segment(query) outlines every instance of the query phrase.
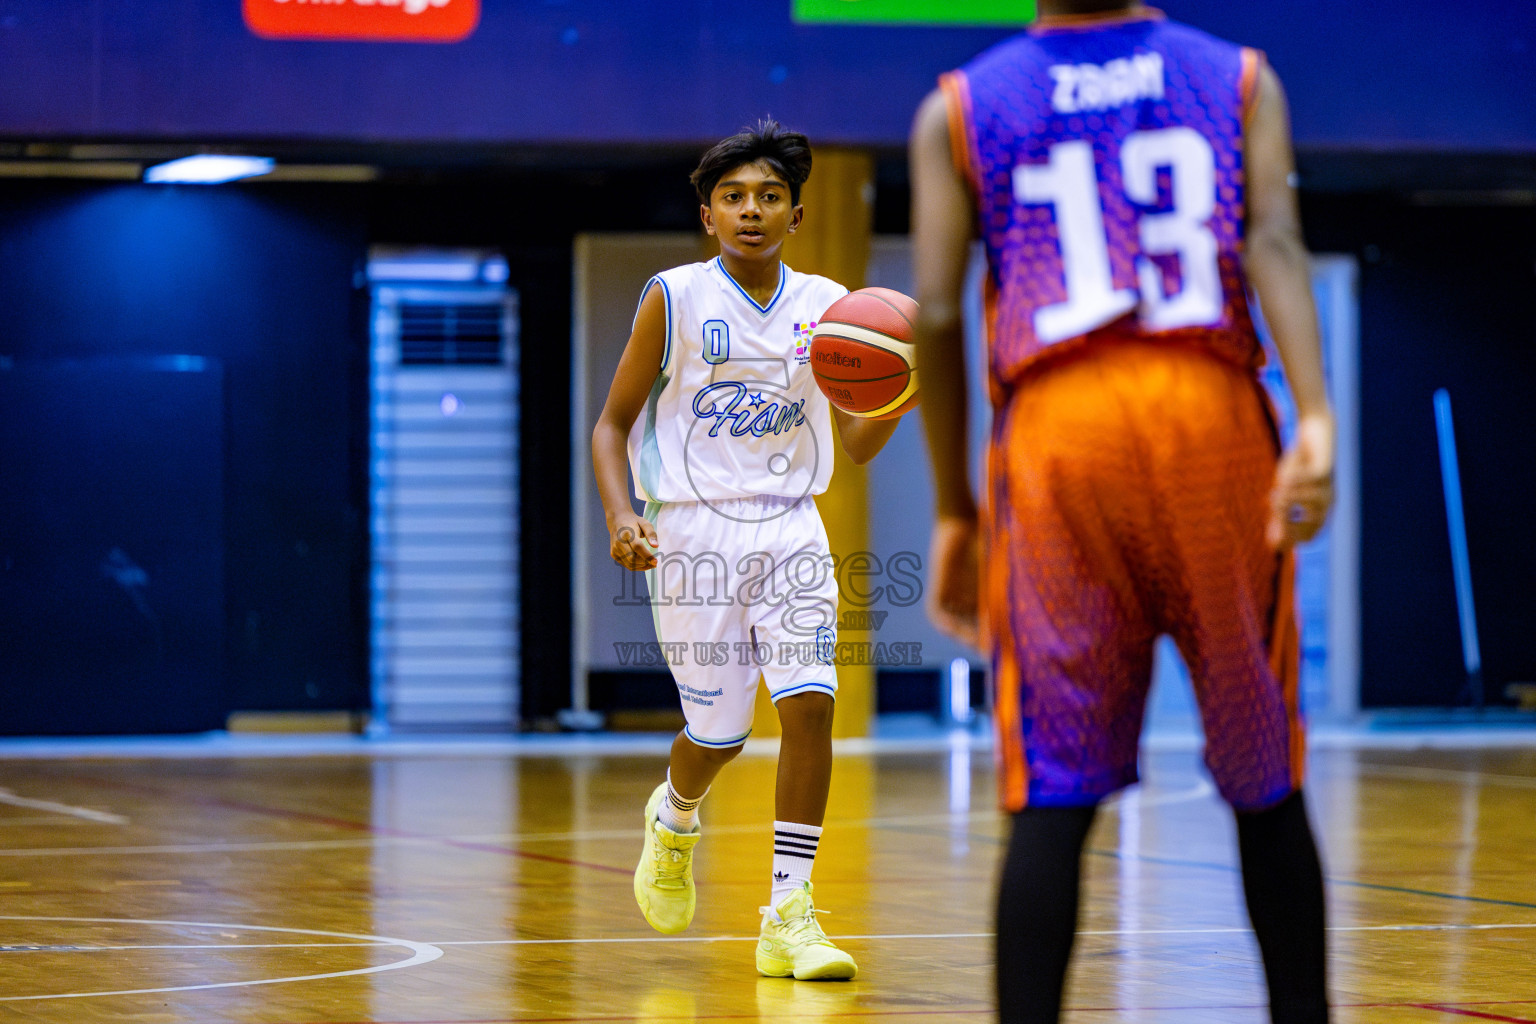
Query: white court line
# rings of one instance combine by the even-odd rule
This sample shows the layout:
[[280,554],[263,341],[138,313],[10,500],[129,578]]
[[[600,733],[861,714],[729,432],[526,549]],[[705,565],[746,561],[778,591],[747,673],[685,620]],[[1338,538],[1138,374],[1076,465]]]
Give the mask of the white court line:
[[[454,946],[594,945],[611,944],[754,942],[760,937],[755,935],[730,936],[634,937],[545,939],[503,939],[434,941],[432,945],[441,947]],[[1328,932],[1480,931],[1536,928],[1534,923],[1477,924],[1423,924],[1356,926],[1329,926]],[[1077,932],[1078,936],[1157,936],[1247,934],[1251,929],[1236,927],[1214,928],[1085,930]],[[992,939],[996,933],[990,932],[960,933],[897,933],[838,935],[837,940],[878,941],[964,939]]]
[[[557,758],[579,756],[629,756],[667,752],[673,740],[672,734],[512,735],[494,739],[478,734],[421,739],[379,738],[333,735],[212,733],[185,737],[44,738],[22,737],[0,739],[0,760],[34,760],[97,757],[148,759],[188,759],[246,757],[345,757],[403,759]],[[1308,746],[1313,751],[1361,750],[1484,749],[1530,746],[1536,736],[1528,726],[1466,728],[1458,727],[1375,730],[1368,713],[1357,723],[1321,724],[1309,729]],[[908,737],[865,737],[833,740],[838,754],[867,755],[918,753],[963,749],[983,754],[992,751],[992,730],[979,724],[975,730]],[[1156,733],[1143,737],[1142,748],[1150,752],[1198,750],[1203,740],[1194,730]],[[744,756],[769,756],[777,752],[778,740],[749,739]]]
[[129,823],[129,819],[120,815],[43,800],[39,800],[17,796],[9,789],[0,788],[0,803],[29,809],[46,811],[106,824],[125,825]]
[[[756,942],[756,935],[696,936],[639,936],[600,938],[441,940],[428,943],[291,928],[261,928],[245,925],[117,919],[0,917],[6,920],[95,921],[118,923],[163,924],[260,930],[354,938],[360,941],[311,943],[260,943],[148,944],[105,946],[50,947],[5,950],[5,954],[40,952],[50,953],[172,950],[305,949],[404,947],[438,951],[436,956],[370,968],[326,974],[174,988],[133,990],[139,992],[175,991],[320,979],[397,969],[440,958],[443,947],[685,943]],[[1536,929],[1535,922],[1468,924],[1442,923],[1381,925],[1331,926],[1326,930],[1339,933],[1390,932],[1481,931]],[[1120,937],[1246,934],[1252,930],[1240,927],[1083,930],[1077,935]],[[840,940],[870,941],[992,939],[994,932],[959,933],[890,933],[839,935]],[[99,992],[44,996],[0,997],[0,1001],[95,995],[115,995],[129,992]]]
[[0,848],[0,857],[21,857],[112,856],[188,854],[306,850],[393,845],[440,845],[443,840],[430,838],[408,839],[394,836],[342,840],[284,841],[220,844],[215,843],[101,847],[32,848]]
[[393,963],[344,971],[228,982],[107,991],[53,993],[23,996],[0,996],[0,1002],[159,993],[244,987],[372,974],[429,963],[443,957],[443,950],[431,944],[386,937],[295,928],[172,920],[0,915],[0,920],[150,925],[189,928],[211,928],[285,933],[357,940],[366,945],[401,946],[414,952],[410,958]]
[[[177,844],[101,847],[0,848],[0,857],[123,856],[314,850],[400,846],[439,846],[452,843],[522,845],[534,843],[632,840],[634,828],[549,833],[424,836],[377,836],[332,840],[279,841],[230,844]],[[992,822],[1002,820],[1002,812],[991,808],[960,812],[941,812],[858,819],[829,819],[829,825],[874,828],[907,825],[946,825],[958,820]],[[1201,780],[1191,787],[1167,792],[1138,788],[1111,797],[1104,805],[1112,807],[1122,803],[1134,803],[1143,808],[1201,800],[1215,792],[1209,782]],[[710,826],[711,835],[737,835],[765,833],[765,825]]]
[[[122,846],[31,848],[0,848],[0,857],[118,856],[312,850],[399,846],[441,846],[445,844],[517,844],[619,840],[634,839],[636,828],[554,833],[512,833],[430,836],[367,836],[347,839]],[[877,827],[902,824],[947,823],[958,819],[987,821],[1001,819],[1001,811],[980,810],[959,814],[947,812],[865,819],[828,819],[833,825],[855,827]],[[711,835],[768,834],[766,825],[709,826]]]
[[58,953],[119,951],[184,950],[284,949],[288,948],[309,950],[333,948],[388,948],[393,944],[386,942],[359,941],[355,942],[314,943],[239,943],[165,944],[137,944],[106,946],[80,946],[74,945],[40,946],[12,946],[0,945],[0,953],[35,952]]
[[1143,808],[1189,802],[1206,798],[1215,794],[1214,786],[1207,780],[1201,779],[1188,789],[1165,792],[1148,790],[1138,787],[1122,791],[1105,800],[1102,805],[1108,807],[1122,805]]

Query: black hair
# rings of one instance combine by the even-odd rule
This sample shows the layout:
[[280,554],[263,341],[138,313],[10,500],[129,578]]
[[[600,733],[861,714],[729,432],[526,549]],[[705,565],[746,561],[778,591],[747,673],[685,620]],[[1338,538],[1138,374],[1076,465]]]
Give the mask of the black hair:
[[804,134],[785,130],[776,120],[765,118],[716,144],[705,153],[690,178],[702,204],[708,206],[714,188],[725,174],[738,167],[759,161],[765,162],[774,173],[782,176],[788,185],[792,205],[798,205],[801,186],[809,177],[812,161],[809,139]]

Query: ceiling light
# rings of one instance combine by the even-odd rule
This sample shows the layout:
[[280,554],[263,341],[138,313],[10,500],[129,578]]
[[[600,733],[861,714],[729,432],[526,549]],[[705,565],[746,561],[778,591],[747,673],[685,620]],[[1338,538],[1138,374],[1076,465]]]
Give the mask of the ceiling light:
[[202,154],[191,156],[146,168],[144,182],[161,183],[217,184],[264,174],[273,170],[276,162],[271,158],[250,156]]

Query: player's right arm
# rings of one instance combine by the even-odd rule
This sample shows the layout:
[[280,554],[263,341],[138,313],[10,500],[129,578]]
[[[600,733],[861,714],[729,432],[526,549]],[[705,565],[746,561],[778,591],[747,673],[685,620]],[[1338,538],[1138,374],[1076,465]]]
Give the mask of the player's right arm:
[[1335,427],[1325,388],[1317,314],[1311,288],[1309,259],[1301,231],[1288,111],[1280,79],[1267,64],[1260,64],[1257,101],[1245,135],[1247,214],[1244,247],[1244,264],[1281,358],[1298,415],[1295,439],[1281,458],[1271,499],[1270,543],[1284,548],[1309,539],[1321,528],[1331,504]]
[[610,535],[610,555],[620,565],[633,570],[648,570],[657,564],[658,536],[654,525],[634,511],[629,488],[627,441],[630,430],[644,407],[661,366],[667,336],[666,305],[662,289],[653,285],[643,295],[630,337],[621,356],[603,408],[593,429],[592,448],[594,472]]
[[962,323],[962,291],[975,222],[970,191],[955,165],[950,148],[948,109],[943,93],[937,89],[923,101],[915,117],[909,144],[909,165],[912,178],[913,265],[919,312],[914,331],[914,348],[923,397],[921,409],[935,483],[936,519],[930,546],[928,613],[942,631],[974,645],[978,639],[979,569],[979,532],[977,507],[970,483],[966,425],[968,405]]

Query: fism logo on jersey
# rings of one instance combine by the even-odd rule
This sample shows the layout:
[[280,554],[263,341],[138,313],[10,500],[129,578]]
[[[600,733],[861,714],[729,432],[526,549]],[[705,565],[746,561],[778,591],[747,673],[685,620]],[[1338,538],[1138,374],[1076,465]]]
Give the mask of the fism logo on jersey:
[[481,0],[243,0],[243,14],[246,25],[259,37],[279,39],[354,40],[443,43],[459,42],[471,35],[479,21]]

